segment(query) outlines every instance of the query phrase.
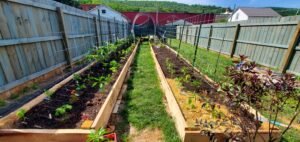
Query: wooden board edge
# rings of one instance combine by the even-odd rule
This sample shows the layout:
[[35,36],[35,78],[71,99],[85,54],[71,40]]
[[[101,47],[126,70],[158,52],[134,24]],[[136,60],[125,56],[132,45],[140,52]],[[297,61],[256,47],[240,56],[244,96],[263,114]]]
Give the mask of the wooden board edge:
[[185,129],[187,126],[186,122],[180,108],[168,83],[164,75],[157,59],[150,43],[149,41],[149,47],[151,50],[151,54],[153,59],[155,63],[156,71],[158,74],[158,76],[160,81],[160,85],[164,93],[168,104],[168,108],[170,109],[171,115],[175,123],[176,128],[178,133],[179,133],[181,139],[184,140],[185,136]]
[[114,106],[116,102],[122,87],[124,81],[126,76],[127,76],[127,72],[135,56],[140,41],[138,41],[132,53],[128,59],[121,72],[108,95],[108,96],[103,104],[96,117],[91,127],[93,129],[98,129],[106,126],[109,120],[111,114],[114,108]]

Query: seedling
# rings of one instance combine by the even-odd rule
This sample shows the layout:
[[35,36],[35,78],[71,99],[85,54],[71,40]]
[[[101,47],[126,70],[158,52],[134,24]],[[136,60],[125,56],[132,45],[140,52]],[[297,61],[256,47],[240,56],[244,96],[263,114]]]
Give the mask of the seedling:
[[96,131],[93,131],[89,134],[86,142],[104,142],[109,140],[103,136],[108,132],[103,128],[101,128]]
[[99,89],[103,89],[103,88],[107,82],[109,82],[111,80],[111,76],[106,76],[108,77],[102,76],[101,76],[97,78],[96,77],[92,77],[93,81],[94,79],[94,84],[93,82],[92,87],[94,87],[98,86]]
[[165,62],[167,67],[168,72],[170,72],[171,76],[172,78],[175,73],[174,66],[174,65],[175,64],[171,63],[169,58],[167,58]]
[[17,116],[20,120],[24,120],[25,118],[26,110],[22,109],[21,109],[19,110],[18,110],[16,114]]
[[63,105],[59,107],[55,110],[55,116],[61,116],[65,115],[66,112],[72,109],[72,106],[68,104],[64,104],[66,105]]
[[0,100],[0,107],[2,107],[6,105],[6,104],[5,100],[1,99]]
[[73,80],[78,81],[80,81],[82,79],[80,75],[78,74],[74,74],[73,76]]
[[18,99],[20,96],[20,94],[16,94],[14,93],[10,95],[9,99],[12,100]]
[[188,102],[189,107],[190,105],[190,109],[195,109],[196,107],[194,103],[195,97],[193,96],[194,97],[189,97]]
[[47,97],[50,98],[51,98],[54,93],[55,92],[53,92],[49,90],[45,90],[44,92]]
[[39,87],[40,86],[36,83],[32,83],[30,86],[31,89],[34,90],[38,89]]
[[114,60],[112,61],[111,61],[109,65],[110,65],[110,71],[112,71],[114,73],[118,70],[119,64]]
[[78,84],[80,83],[76,84],[76,90],[79,91],[86,88],[86,85],[82,84]]

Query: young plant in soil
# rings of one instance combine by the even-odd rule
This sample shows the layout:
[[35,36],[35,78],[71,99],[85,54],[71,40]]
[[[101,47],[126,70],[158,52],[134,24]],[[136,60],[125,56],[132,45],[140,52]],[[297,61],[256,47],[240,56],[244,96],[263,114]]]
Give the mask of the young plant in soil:
[[167,58],[165,62],[165,63],[167,67],[168,72],[170,72],[172,78],[174,76],[175,72],[174,68],[174,64],[171,62],[169,58]]
[[[250,135],[250,131],[254,128],[242,127],[246,133],[243,137],[244,140],[246,136],[251,141],[255,141],[258,131],[261,126],[261,121],[258,116],[258,110],[268,110],[269,128],[269,141],[282,140],[282,137],[290,127],[293,122],[297,116],[300,112],[300,99],[298,91],[296,85],[296,79],[294,75],[290,74],[284,74],[280,75],[274,74],[271,70],[265,71],[260,70],[256,67],[256,63],[250,62],[245,61],[246,57],[241,55],[241,59],[240,63],[235,66],[228,67],[227,72],[228,76],[232,79],[229,82],[222,84],[222,90],[224,90],[226,95],[228,99],[226,101],[231,107],[232,112],[238,109],[247,109],[249,110],[251,106],[255,108],[255,114],[248,114],[248,117],[252,117],[254,122],[255,122],[254,129],[255,130],[254,135]],[[283,130],[279,138],[273,137],[274,128],[275,128],[274,124],[278,119],[278,114],[284,110],[281,108],[287,107],[287,101],[290,99],[294,99],[298,101],[297,105],[294,108],[295,112],[287,128]],[[243,122],[238,122],[242,125],[243,125]],[[267,98],[267,100],[263,98]]]
[[70,106],[72,105],[66,104],[61,106],[57,108],[56,109],[54,115],[58,117],[63,116],[74,107]]
[[103,128],[98,129],[100,130],[94,131],[93,131],[89,134],[87,139],[86,142],[106,142],[110,140],[104,137],[104,135],[108,132]]
[[24,120],[25,119],[25,115],[26,111],[23,109],[19,109],[21,110],[18,110],[16,114],[17,116],[20,120]]

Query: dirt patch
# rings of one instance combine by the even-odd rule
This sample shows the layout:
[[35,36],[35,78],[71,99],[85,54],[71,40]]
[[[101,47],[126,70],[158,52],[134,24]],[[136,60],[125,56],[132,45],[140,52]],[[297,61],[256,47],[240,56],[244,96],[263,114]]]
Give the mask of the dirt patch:
[[139,131],[135,128],[132,126],[130,126],[130,128],[128,140],[130,142],[163,142],[163,136],[161,130],[157,129],[153,129],[147,128],[143,130]]

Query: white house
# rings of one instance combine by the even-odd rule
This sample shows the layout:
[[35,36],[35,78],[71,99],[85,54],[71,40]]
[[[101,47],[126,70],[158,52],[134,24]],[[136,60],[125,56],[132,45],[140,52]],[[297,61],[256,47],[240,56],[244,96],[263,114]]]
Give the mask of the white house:
[[98,16],[99,11],[102,18],[103,17],[110,19],[114,19],[114,18],[119,21],[122,21],[128,23],[128,22],[127,18],[120,13],[121,12],[116,11],[109,7],[104,5],[99,5],[90,10],[88,12],[94,15]]
[[184,23],[185,21],[185,25],[190,25],[188,26],[193,25],[192,23],[181,19],[176,21],[175,21],[167,23],[167,24],[164,25],[168,26],[172,26],[170,25],[176,26],[180,26],[184,25]]
[[280,17],[282,16],[273,10],[274,9],[268,8],[258,8],[242,7],[243,8],[239,8],[229,17],[228,21],[231,22],[238,21],[242,21],[251,19],[264,18],[269,18]]

